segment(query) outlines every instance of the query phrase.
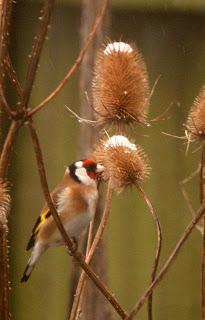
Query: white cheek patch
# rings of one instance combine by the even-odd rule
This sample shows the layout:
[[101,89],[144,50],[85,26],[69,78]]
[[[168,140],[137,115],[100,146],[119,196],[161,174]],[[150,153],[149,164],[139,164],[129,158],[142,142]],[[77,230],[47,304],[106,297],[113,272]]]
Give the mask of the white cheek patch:
[[88,185],[95,184],[95,180],[94,180],[88,176],[88,175],[85,168],[83,167],[79,168],[77,168],[75,173],[78,178],[83,184]]
[[77,161],[75,164],[76,168],[82,168],[83,166],[83,162],[81,161]]

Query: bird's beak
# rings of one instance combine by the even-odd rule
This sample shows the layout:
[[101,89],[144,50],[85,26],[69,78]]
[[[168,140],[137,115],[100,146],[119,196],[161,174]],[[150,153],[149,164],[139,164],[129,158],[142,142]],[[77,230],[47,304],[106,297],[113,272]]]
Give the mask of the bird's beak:
[[104,171],[105,169],[105,167],[103,165],[97,164],[96,171],[96,173],[100,173]]

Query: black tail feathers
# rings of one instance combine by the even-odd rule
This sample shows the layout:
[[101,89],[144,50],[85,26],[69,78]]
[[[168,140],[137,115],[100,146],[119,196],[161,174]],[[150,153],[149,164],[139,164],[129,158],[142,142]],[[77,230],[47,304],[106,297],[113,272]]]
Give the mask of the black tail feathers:
[[32,266],[28,264],[27,265],[24,271],[23,275],[21,279],[21,283],[26,282],[28,281],[26,280],[28,280],[30,276],[34,266]]

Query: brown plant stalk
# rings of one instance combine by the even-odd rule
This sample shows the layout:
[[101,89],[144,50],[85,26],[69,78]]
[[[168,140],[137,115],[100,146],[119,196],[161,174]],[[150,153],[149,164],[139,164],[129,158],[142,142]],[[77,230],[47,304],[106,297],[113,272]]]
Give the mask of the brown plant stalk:
[[[74,319],[78,319],[80,315],[80,310],[78,314],[78,311],[80,309],[81,309],[85,293],[85,289],[84,291],[85,286],[85,282],[83,282],[84,278],[82,278],[82,273],[84,274],[84,272],[82,272],[80,276],[77,283],[77,287],[75,292],[73,302],[71,311],[68,318],[69,320]],[[90,223],[88,233],[86,249],[86,258],[88,254],[92,243],[93,231],[95,217]],[[80,287],[81,289],[81,291],[77,288]]]
[[[0,178],[0,320],[8,320],[10,317],[10,311],[9,300],[10,296],[9,275],[9,257],[8,234],[8,226],[7,221],[9,210],[10,199],[7,187],[5,180],[7,168],[7,163],[9,160],[9,156],[12,148],[9,147],[9,142],[8,135],[6,139],[6,144],[2,147],[1,145],[0,168],[1,173]],[[11,0],[2,0],[0,3],[0,64],[1,68],[0,81],[0,86],[3,92],[3,88],[5,84],[5,74],[4,61],[6,54],[9,42],[10,20],[13,3]],[[2,94],[0,97],[0,106],[1,110],[0,119],[1,125],[3,121],[4,111],[9,117],[11,112],[10,108],[7,104],[5,105],[1,98]],[[2,164],[5,169],[2,172]],[[9,130],[9,134],[11,133],[13,129]],[[6,146],[8,148],[3,148]]]
[[175,247],[162,267],[159,272],[155,279],[150,285],[145,292],[139,299],[136,303],[126,319],[126,320],[130,320],[134,318],[134,317],[138,312],[147,300],[150,295],[151,295],[153,291],[164,277],[167,272],[176,258],[182,247],[188,238],[198,222],[199,222],[203,215],[205,210],[205,202],[203,202],[197,211],[196,214],[188,225],[177,243]]
[[97,16],[93,26],[83,46],[81,49],[79,54],[75,62],[71,67],[64,78],[60,83],[53,91],[53,92],[36,106],[29,112],[29,116],[31,116],[41,109],[49,102],[60,92],[76,71],[81,63],[85,54],[87,49],[95,35],[98,28],[101,22],[107,7],[108,0],[104,0],[102,6],[101,10]]
[[16,71],[13,66],[9,53],[10,52],[7,52],[7,56],[4,61],[5,65],[5,69],[10,80],[10,81],[19,97],[22,98],[23,91],[20,83],[17,76]]
[[37,32],[34,38],[34,40],[29,58],[30,58],[27,70],[24,89],[23,90],[23,98],[21,102],[22,107],[28,108],[27,107],[27,106],[30,96],[37,69],[44,42],[46,37],[47,32],[50,21],[51,15],[54,5],[55,0],[44,0],[44,2],[42,8],[40,12],[39,23],[39,27]]
[[[201,204],[205,199],[205,146],[204,142],[205,132],[205,107],[205,87],[204,85],[200,92],[196,98],[188,115],[186,126],[188,137],[189,139],[194,140],[202,141],[202,150],[201,163],[200,186],[200,192]],[[201,301],[202,307],[202,320],[205,320],[205,216],[202,223],[202,234],[203,238],[202,247],[202,268],[201,272],[202,274],[201,279],[202,283],[201,287],[202,293]]]
[[[78,308],[77,309],[76,315],[76,319],[79,319],[82,311],[82,307],[85,296],[85,292],[86,292],[85,288],[86,282],[84,282],[82,289],[82,291],[79,296]],[[92,244],[93,233],[94,223],[95,221],[93,220],[90,224],[88,234],[87,244],[86,249],[86,258],[88,254]],[[79,280],[80,282],[80,279]]]
[[[113,191],[112,187],[111,186],[111,181],[109,181],[108,184],[104,208],[101,221],[93,241],[90,249],[87,255],[85,260],[87,264],[89,264],[102,237],[106,226],[107,224],[110,210]],[[70,318],[70,320],[75,320],[80,308],[79,307],[80,303],[79,302],[81,298],[82,292],[83,292],[86,278],[85,279],[86,274],[82,270],[78,283],[72,308]]]
[[5,141],[3,147],[1,151],[0,162],[0,177],[3,181],[6,178],[9,162],[11,155],[11,153],[16,135],[17,135],[18,130],[22,124],[22,122],[13,120],[10,125]]
[[6,100],[4,93],[4,91],[2,85],[0,85],[0,97],[1,101],[0,106],[1,104],[1,110],[5,112],[9,118],[12,118],[13,114],[13,113],[9,105]]
[[[156,227],[157,237],[157,243],[153,268],[151,276],[151,284],[155,279],[156,275],[160,257],[162,244],[162,238],[161,225],[158,217],[152,205],[152,204],[147,195],[140,185],[138,183],[137,187],[140,192],[142,195],[148,207],[151,214]],[[153,302],[153,294],[152,292],[148,298],[148,320],[152,320],[153,318],[153,310],[152,312],[153,306],[152,308]]]
[[7,236],[8,232],[8,227],[7,223],[10,206],[10,197],[8,193],[7,183],[6,183],[1,180],[0,183],[0,259],[1,263],[0,268],[1,268],[0,277],[0,282],[1,286],[0,291],[0,318],[1,320],[5,320],[9,319],[10,315],[9,308],[9,293],[10,289],[9,284],[9,252]]
[[36,160],[38,168],[41,184],[42,189],[48,206],[52,214],[58,228],[71,254],[79,264],[100,291],[109,302],[114,308],[121,318],[124,319],[127,317],[127,314],[114,297],[108,290],[108,289],[105,285],[99,278],[92,270],[84,260],[81,253],[74,248],[72,240],[70,239],[63,226],[53,203],[49,191],[43,160],[42,153],[37,134],[33,125],[30,121],[28,124],[29,128],[36,157]]
[[[205,320],[205,216],[204,214],[203,221],[203,235],[202,252],[202,320]],[[201,177],[200,181],[201,197],[201,202],[202,204],[205,199],[205,144],[203,144],[202,154],[201,163]]]

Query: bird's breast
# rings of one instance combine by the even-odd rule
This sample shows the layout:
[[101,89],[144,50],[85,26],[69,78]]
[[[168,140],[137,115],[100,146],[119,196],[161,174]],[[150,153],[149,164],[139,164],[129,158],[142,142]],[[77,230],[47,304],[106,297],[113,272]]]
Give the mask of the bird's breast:
[[[70,237],[78,237],[82,232],[88,226],[94,215],[96,210],[97,203],[98,197],[98,193],[97,188],[88,188],[88,190],[83,189],[77,190],[72,189],[67,187],[60,193],[56,204],[58,213],[64,227],[66,231]],[[42,224],[41,231],[40,229],[38,237],[47,242],[51,245],[58,245],[63,244],[61,235],[52,216],[51,216]]]

